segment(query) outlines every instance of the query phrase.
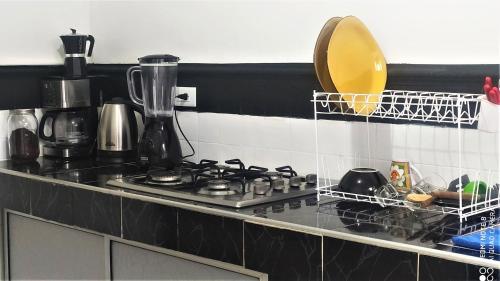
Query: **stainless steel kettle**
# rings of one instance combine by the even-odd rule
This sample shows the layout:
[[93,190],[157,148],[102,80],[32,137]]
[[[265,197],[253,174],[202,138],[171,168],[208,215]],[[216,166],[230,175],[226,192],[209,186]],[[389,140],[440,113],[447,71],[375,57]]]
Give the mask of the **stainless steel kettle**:
[[98,160],[106,162],[122,162],[132,160],[137,156],[137,148],[139,132],[139,126],[134,111],[139,112],[143,117],[143,109],[131,102],[119,98],[115,98],[110,101],[105,103],[102,109],[98,127],[97,138],[97,156]]

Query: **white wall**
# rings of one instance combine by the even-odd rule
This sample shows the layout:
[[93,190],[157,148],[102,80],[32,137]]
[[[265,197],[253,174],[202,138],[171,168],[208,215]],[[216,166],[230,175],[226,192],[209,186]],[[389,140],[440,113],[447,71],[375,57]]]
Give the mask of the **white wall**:
[[316,37],[326,20],[333,16],[355,15],[362,19],[378,41],[389,63],[471,64],[476,63],[500,63],[500,27],[496,14],[500,9],[500,2],[496,0],[424,0],[412,1],[390,0],[268,0],[177,0],[173,1],[100,1],[91,3],[91,28],[96,38],[95,61],[99,63],[134,63],[139,56],[154,53],[170,53],[180,56],[183,62],[214,63],[297,62],[311,62]]
[[0,65],[7,65],[62,64],[64,59],[62,45],[59,35],[70,33],[70,28],[76,28],[79,33],[88,33],[90,29],[90,7],[88,1],[2,1],[0,3]]
[[98,63],[133,63],[141,55],[168,52],[180,56],[183,62],[216,63],[268,62],[311,62],[316,37],[325,21],[332,16],[356,15],[364,21],[378,41],[389,63],[428,63],[439,64],[500,63],[500,26],[494,12],[500,10],[500,2],[496,0],[424,0],[414,1],[380,0],[213,0],[115,1],[0,1],[0,65],[25,64],[53,64],[62,63],[60,35],[68,32],[70,27],[74,27],[81,32],[95,35],[96,40],[94,61]]

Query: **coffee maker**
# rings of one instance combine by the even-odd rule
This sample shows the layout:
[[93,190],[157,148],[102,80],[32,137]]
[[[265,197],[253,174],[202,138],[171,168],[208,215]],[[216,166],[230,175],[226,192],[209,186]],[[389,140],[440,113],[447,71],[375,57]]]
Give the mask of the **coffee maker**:
[[[180,164],[182,160],[180,143],[174,127],[173,119],[174,111],[174,102],[176,89],[178,64],[179,58],[172,55],[150,55],[139,58],[139,66],[134,66],[128,69],[127,74],[127,79],[130,97],[133,102],[144,107],[145,121],[145,125],[144,132],[140,141],[138,149],[140,160],[147,162],[152,166],[159,166],[171,169]],[[136,94],[136,85],[134,79],[134,73],[141,73],[142,91],[142,99]]]
[[88,50],[88,57],[92,54],[94,42],[93,36],[77,34],[75,29],[71,29],[73,33],[60,36],[66,53],[64,65],[66,70],[63,77],[50,77],[42,81],[42,108],[46,110],[40,122],[39,131],[39,136],[43,143],[43,156],[64,158],[89,157],[95,145],[97,125],[97,108],[92,105],[91,92],[91,80],[87,75],[86,52],[87,42],[90,42]]

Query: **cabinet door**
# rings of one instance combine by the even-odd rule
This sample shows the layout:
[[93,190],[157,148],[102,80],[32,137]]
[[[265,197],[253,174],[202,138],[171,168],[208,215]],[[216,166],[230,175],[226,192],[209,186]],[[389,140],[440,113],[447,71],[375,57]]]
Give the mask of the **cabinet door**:
[[104,237],[42,221],[14,214],[8,214],[8,267],[10,279],[17,280],[102,280],[106,278],[105,272],[105,254]]
[[168,254],[161,253],[118,242],[113,242],[111,250],[112,262],[112,276],[113,280],[267,280],[267,275],[253,272],[253,276],[248,275],[249,270],[247,270],[235,265],[233,269],[223,268],[217,267],[216,264],[222,264],[222,262],[215,261],[211,264],[204,263]]

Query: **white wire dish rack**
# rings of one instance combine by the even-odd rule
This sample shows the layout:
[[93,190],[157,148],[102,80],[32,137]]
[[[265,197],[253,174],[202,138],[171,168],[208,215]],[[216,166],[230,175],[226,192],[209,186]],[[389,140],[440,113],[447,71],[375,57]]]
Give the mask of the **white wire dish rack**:
[[380,94],[346,94],[315,92],[314,97],[315,111],[316,115],[327,114],[335,114],[368,117],[375,117],[387,119],[443,123],[462,124],[472,125],[478,120],[480,100],[481,94],[446,93],[438,92],[426,92],[395,90],[387,90]]
[[[414,209],[421,209],[418,204],[410,203],[402,196],[386,198],[343,192],[337,188],[337,180],[332,180],[329,167],[334,166],[339,163],[331,163],[325,157],[321,155],[318,146],[318,119],[330,119],[327,115],[339,115],[364,117],[367,123],[373,118],[424,122],[439,125],[452,125],[457,128],[458,152],[457,175],[458,179],[457,190],[463,191],[462,180],[461,176],[466,169],[462,166],[463,143],[461,130],[464,125],[470,127],[478,122],[482,94],[427,92],[396,90],[387,90],[380,94],[342,94],[336,93],[314,92],[312,101],[314,105],[315,117],[316,143],[318,186],[318,200],[325,197],[364,202],[385,206],[393,206]],[[486,194],[479,194],[479,188],[476,188],[471,200],[463,200],[461,191],[457,206],[443,206],[433,205],[425,208],[426,211],[439,212],[446,214],[454,214],[459,216],[461,220],[465,220],[469,216],[500,208],[500,199],[498,192],[494,192],[492,187],[488,187]],[[500,182],[496,174],[490,171],[484,172],[473,172],[474,182],[481,178],[489,183]],[[367,125],[367,141],[368,151],[370,151],[370,131]],[[372,153],[368,152],[369,159]],[[347,168],[342,172],[347,172]]]

